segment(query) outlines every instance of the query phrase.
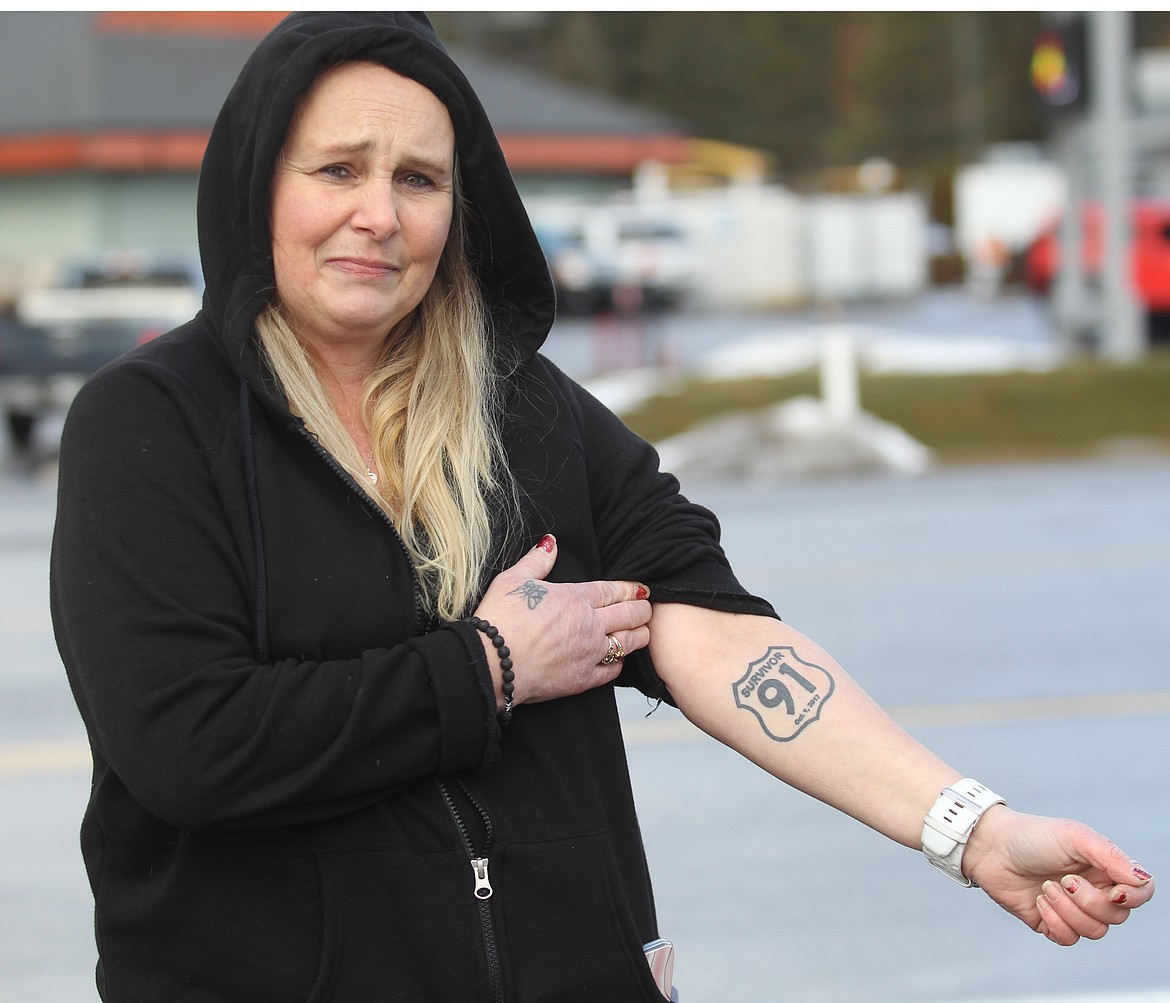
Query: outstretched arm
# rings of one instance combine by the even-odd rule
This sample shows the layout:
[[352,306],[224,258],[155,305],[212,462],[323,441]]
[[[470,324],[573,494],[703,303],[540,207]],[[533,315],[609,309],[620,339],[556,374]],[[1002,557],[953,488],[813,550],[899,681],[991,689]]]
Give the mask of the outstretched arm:
[[[650,628],[650,650],[657,670],[683,713],[696,725],[785,782],[845,812],[904,845],[919,848],[923,821],[942,789],[961,777],[890,719],[822,648],[788,625],[769,618],[724,613],[676,604],[654,604]],[[963,858],[963,872],[1004,908],[1058,944],[1074,944],[1081,936],[1098,938],[1153,895],[1153,882],[1128,856],[1103,837],[1079,823],[1024,815],[999,804],[989,809],[974,830]]]

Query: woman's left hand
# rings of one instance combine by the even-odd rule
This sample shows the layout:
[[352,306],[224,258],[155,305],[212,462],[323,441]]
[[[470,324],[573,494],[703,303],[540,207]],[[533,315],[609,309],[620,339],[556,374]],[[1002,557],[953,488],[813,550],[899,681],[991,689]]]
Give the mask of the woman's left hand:
[[965,852],[964,873],[1001,906],[1056,944],[1069,947],[1081,938],[1101,939],[1112,926],[1125,922],[1131,911],[1149,901],[1155,890],[1151,876],[1110,840],[1079,822],[1020,814],[1000,805],[988,810],[975,828]]

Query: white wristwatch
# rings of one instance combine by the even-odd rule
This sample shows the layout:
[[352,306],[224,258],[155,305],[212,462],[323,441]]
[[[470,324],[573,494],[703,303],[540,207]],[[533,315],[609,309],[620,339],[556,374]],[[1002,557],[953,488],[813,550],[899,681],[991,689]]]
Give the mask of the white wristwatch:
[[974,779],[965,778],[942,791],[938,799],[925,818],[921,841],[924,854],[930,863],[964,886],[975,887],[974,883],[963,874],[961,867],[964,852],[969,836],[984,812],[993,805],[1006,803],[1004,799]]

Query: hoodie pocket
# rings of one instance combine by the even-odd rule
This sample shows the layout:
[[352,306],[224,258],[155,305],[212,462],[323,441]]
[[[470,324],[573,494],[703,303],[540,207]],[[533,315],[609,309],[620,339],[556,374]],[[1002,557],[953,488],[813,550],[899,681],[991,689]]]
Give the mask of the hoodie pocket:
[[496,895],[504,920],[507,979],[517,1001],[546,1001],[563,1003],[662,1003],[663,997],[655,985],[642,949],[642,941],[626,903],[608,839],[599,833],[543,843],[509,843],[501,846],[501,877],[496,883]]
[[321,855],[318,859],[324,916],[321,970],[308,1003],[412,1003],[422,1000],[476,1000],[487,977],[468,864],[462,850],[423,852],[408,850],[363,850]]

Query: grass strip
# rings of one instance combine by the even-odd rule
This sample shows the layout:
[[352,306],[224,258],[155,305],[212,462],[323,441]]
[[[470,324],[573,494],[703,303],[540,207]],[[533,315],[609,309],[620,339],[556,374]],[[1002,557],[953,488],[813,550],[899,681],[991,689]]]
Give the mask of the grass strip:
[[[860,386],[862,408],[896,425],[932,449],[941,462],[1019,458],[1055,458],[1089,454],[1108,448],[1170,449],[1170,352],[1158,352],[1136,365],[1119,366],[1097,361],[1079,361],[1050,372],[947,375],[863,375]],[[660,441],[728,411],[768,407],[798,395],[819,395],[817,374],[811,371],[790,376],[726,380],[685,379],[674,392],[651,398],[622,416],[636,432],[651,441]]]

